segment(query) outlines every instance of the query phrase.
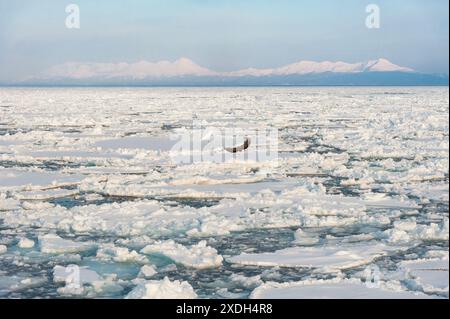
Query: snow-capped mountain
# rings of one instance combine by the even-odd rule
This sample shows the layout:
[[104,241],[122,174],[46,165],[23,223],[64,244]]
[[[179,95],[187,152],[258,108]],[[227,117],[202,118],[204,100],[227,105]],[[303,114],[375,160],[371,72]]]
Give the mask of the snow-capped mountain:
[[187,58],[181,58],[173,62],[167,61],[152,62],[144,61],[133,63],[86,63],[72,62],[54,66],[38,75],[19,82],[19,85],[164,85],[232,86],[237,85],[255,85],[259,86],[270,85],[448,85],[448,75],[422,74],[410,68],[397,65],[384,58],[356,63],[322,61],[324,62],[302,61],[275,68],[251,68],[228,72],[218,72],[201,66]]
[[380,58],[380,59],[368,61],[367,63],[348,63],[339,61],[335,62],[326,61],[322,62],[308,61],[301,61],[281,67],[273,69],[256,69],[252,68],[228,73],[229,76],[259,76],[282,75],[307,74],[314,73],[324,73],[328,72],[339,73],[374,72],[413,72],[413,69],[396,65],[386,59]]
[[80,79],[99,78],[109,79],[118,78],[136,79],[173,77],[192,76],[211,76],[234,77],[249,76],[260,77],[264,76],[299,75],[314,73],[324,73],[328,72],[339,73],[374,72],[414,72],[410,68],[398,66],[385,59],[381,59],[370,61],[366,63],[346,63],[340,61],[336,62],[324,61],[326,62],[301,61],[277,68],[269,69],[258,69],[252,68],[231,72],[216,72],[200,66],[194,62],[187,58],[181,58],[173,62],[165,61],[154,62],[142,61],[134,63],[67,63],[55,66],[46,71],[42,77],[47,79],[60,78]]
[[47,79],[56,78],[86,79],[93,78],[102,78],[106,79],[121,78],[138,79],[166,77],[195,76],[213,76],[217,74],[196,64],[192,61],[186,58],[181,58],[173,62],[165,61],[154,62],[142,61],[134,63],[74,63],[74,62],[57,65],[44,72],[43,77]]

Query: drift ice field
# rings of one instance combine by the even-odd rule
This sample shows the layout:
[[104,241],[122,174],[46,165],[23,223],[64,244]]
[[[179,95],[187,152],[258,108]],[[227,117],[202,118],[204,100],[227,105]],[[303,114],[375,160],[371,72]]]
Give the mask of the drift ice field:
[[[0,88],[0,298],[448,298],[449,259],[449,120],[448,87],[316,87],[312,88]],[[193,121],[214,129],[239,128],[244,132],[256,129],[269,129],[278,131],[277,156],[263,161],[235,159],[181,163],[173,160],[174,136],[189,134]],[[253,140],[246,152],[258,145]]]

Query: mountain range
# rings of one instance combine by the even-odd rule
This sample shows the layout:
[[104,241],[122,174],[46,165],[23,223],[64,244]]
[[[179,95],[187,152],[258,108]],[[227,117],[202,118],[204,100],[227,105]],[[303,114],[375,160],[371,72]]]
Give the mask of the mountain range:
[[215,85],[222,86],[245,85],[384,85],[448,85],[448,75],[420,73],[410,68],[397,65],[384,58],[356,63],[336,62],[326,61],[322,62],[308,61],[301,61],[280,67],[263,69],[251,68],[228,72],[218,72],[201,66],[187,58],[181,58],[173,62],[167,61],[152,62],[144,61],[133,63],[83,63],[71,62],[54,66],[37,75],[21,81],[16,84],[29,85]]

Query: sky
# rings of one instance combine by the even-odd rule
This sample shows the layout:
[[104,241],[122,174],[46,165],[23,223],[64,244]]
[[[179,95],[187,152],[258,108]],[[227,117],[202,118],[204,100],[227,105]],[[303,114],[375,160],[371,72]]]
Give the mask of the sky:
[[[0,82],[14,81],[42,72],[52,66],[68,62],[125,62],[175,60],[181,57],[186,57],[207,68],[218,71],[231,71],[250,67],[259,68],[279,67],[299,60],[361,62],[382,57],[402,66],[410,67],[420,72],[448,74],[449,65],[448,0],[320,0],[316,1],[306,0],[130,0],[119,1],[97,0],[38,0],[0,0]],[[80,29],[67,29],[65,22],[68,15],[64,9],[71,3],[77,4],[80,10]],[[380,7],[380,28],[366,28],[366,6],[372,3]]]

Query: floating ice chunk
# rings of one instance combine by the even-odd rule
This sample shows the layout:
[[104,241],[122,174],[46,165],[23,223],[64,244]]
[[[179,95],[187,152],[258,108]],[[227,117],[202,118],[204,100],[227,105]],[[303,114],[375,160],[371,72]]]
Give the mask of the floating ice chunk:
[[27,249],[30,248],[34,247],[35,243],[33,240],[26,238],[21,238],[18,243],[18,247]]
[[118,139],[110,140],[106,140],[100,141],[95,143],[96,146],[100,146],[101,148],[112,149],[145,149],[163,151],[170,151],[177,141],[172,140],[167,136],[161,136],[157,137],[153,136],[134,136],[132,137],[126,137]]
[[[424,183],[409,185],[406,187],[406,191],[410,194],[417,197],[421,198],[423,200],[427,201],[431,199],[434,200],[448,202],[449,194],[449,186],[448,182],[446,183],[440,184]],[[448,167],[447,170],[448,172]]]
[[370,233],[362,233],[360,234],[351,235],[345,236],[338,236],[326,235],[326,240],[328,245],[332,244],[341,245],[339,244],[350,243],[354,243],[365,242],[370,241],[376,239],[376,236]]
[[51,209],[55,207],[56,206],[49,202],[33,201],[22,201],[20,205],[22,209],[26,210],[30,210],[47,209]]
[[29,277],[21,280],[16,284],[11,286],[10,289],[13,291],[18,291],[28,289],[34,287],[38,287],[42,285],[47,282],[47,278],[43,277]]
[[211,247],[207,246],[207,242],[203,240],[199,242],[199,243],[188,248],[180,244],[176,243],[172,240],[167,240],[169,241],[158,242],[144,247],[141,252],[146,254],[159,253],[171,258],[174,262],[180,263],[186,266],[201,269],[218,267],[222,264],[223,258],[222,256],[218,255],[217,250]]
[[227,259],[228,262],[245,265],[268,266],[293,267],[304,267],[319,268],[330,271],[355,267],[369,263],[375,258],[386,255],[390,252],[398,250],[400,248],[391,247],[381,243],[373,242],[370,243],[335,246],[309,247],[293,247],[280,250],[270,253],[249,254],[245,253]]
[[138,275],[138,277],[150,278],[151,277],[158,273],[157,272],[153,266],[149,265],[146,265],[142,266]]
[[391,208],[401,208],[414,209],[421,208],[413,201],[406,198],[408,197],[402,196],[388,197],[382,196],[378,197],[377,194],[366,194],[367,199],[363,201],[368,207]]
[[392,285],[384,285],[382,284],[378,287],[369,287],[357,279],[341,279],[338,278],[330,280],[309,280],[297,282],[279,283],[269,282],[262,285],[257,288],[251,293],[250,298],[255,299],[380,299],[428,299],[433,297],[421,293],[402,290],[400,287],[392,287]]
[[237,274],[232,274],[229,279],[233,282],[248,288],[254,288],[262,284],[263,282],[260,275],[249,277],[243,275]]
[[245,177],[233,178],[225,178],[219,179],[215,178],[207,178],[199,176],[183,179],[179,179],[170,183],[170,185],[178,186],[181,185],[210,185],[233,184],[250,184],[260,182],[267,178],[264,176]]
[[417,238],[429,240],[449,240],[449,220],[448,218],[444,218],[444,219],[440,224],[432,223],[428,226],[423,225],[419,225],[414,232],[414,236]]
[[119,283],[114,280],[114,278],[106,278],[106,280],[102,280],[94,281],[91,285],[93,289],[93,298],[97,295],[109,294],[114,293],[116,294],[122,292],[123,288]]
[[41,190],[25,191],[14,194],[15,198],[22,200],[47,200],[64,197],[72,196],[80,192],[77,190],[55,189],[49,189],[47,190]]
[[0,245],[0,254],[2,254],[6,253],[7,249],[7,246],[3,245]]
[[32,172],[34,171],[28,171],[13,169],[9,169],[0,168],[0,189],[4,187],[12,187],[16,188],[20,186],[32,185],[33,186],[43,186],[50,185],[54,186],[59,185],[63,185],[68,183],[72,183],[79,182],[82,176],[78,175],[74,175],[40,171]]
[[417,224],[414,220],[400,221],[394,222],[394,227],[383,232],[382,236],[390,243],[406,243],[415,240],[449,240],[449,218],[444,218],[440,224],[432,223],[429,225],[423,225]]
[[11,198],[7,198],[5,194],[0,193],[0,211],[14,210],[19,208],[20,206],[20,201],[16,199]]
[[406,231],[398,229],[393,228],[387,230],[383,232],[383,235],[389,243],[407,243],[411,241],[412,240],[408,233]]
[[400,264],[400,270],[406,271],[419,287],[421,287],[425,292],[434,293],[440,292],[445,293],[448,297],[449,287],[449,262],[448,256],[441,259],[422,259],[407,261],[402,261]]
[[64,239],[55,234],[48,234],[38,237],[41,252],[45,253],[54,254],[75,253],[80,252],[84,252],[92,250],[96,248],[95,244],[88,242],[78,242],[70,240]]
[[415,220],[402,220],[394,222],[394,227],[399,230],[407,231],[411,231],[415,229],[417,226],[417,224]]
[[449,251],[447,250],[429,250],[431,251],[427,251],[424,257],[429,258],[438,258],[449,259]]
[[294,243],[298,245],[305,246],[311,246],[317,244],[320,240],[320,238],[316,236],[312,236],[312,235],[305,232],[300,228],[298,228],[294,235],[295,237]]
[[148,281],[139,284],[124,298],[129,299],[195,299],[197,295],[192,287],[188,282],[184,281],[181,282],[177,280],[171,282],[166,276],[163,280],[159,281]]
[[178,270],[177,266],[174,264],[172,263],[168,265],[163,267],[164,268],[159,269],[160,272],[174,272]]
[[27,277],[19,275],[2,276],[0,272],[0,297],[11,292],[16,292],[24,290],[31,288],[40,286],[47,282],[47,277]]
[[107,244],[100,248],[97,252],[97,258],[105,260],[112,260],[118,262],[133,262],[143,264],[147,263],[148,259],[134,250],[130,251],[127,247],[118,247],[112,244]]
[[57,255],[49,256],[49,259],[54,262],[57,263],[63,263],[65,264],[70,263],[77,264],[81,262],[82,258],[79,254],[66,253],[66,254]]
[[86,290],[85,287],[81,286],[73,286],[68,285],[61,287],[57,288],[57,290],[58,294],[62,295],[73,296],[77,296],[86,294]]
[[227,290],[229,289],[225,288],[220,288],[215,292],[220,298],[227,299],[242,299],[246,298],[246,293],[234,293]]

